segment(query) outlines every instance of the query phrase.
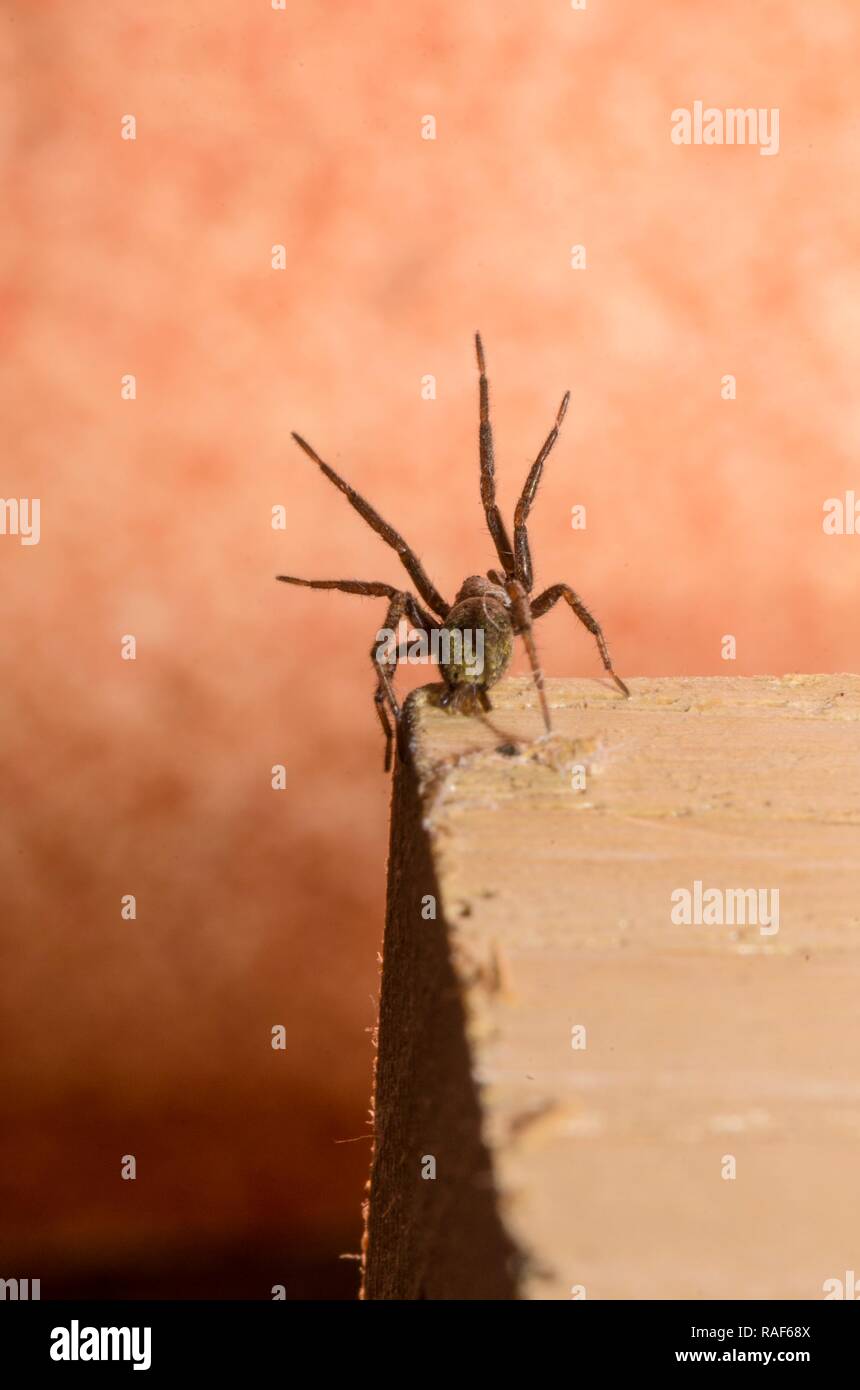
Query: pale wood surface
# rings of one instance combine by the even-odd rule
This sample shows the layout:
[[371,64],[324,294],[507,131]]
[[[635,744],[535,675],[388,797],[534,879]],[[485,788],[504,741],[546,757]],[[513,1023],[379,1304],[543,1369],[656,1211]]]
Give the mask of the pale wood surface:
[[[531,683],[506,681],[488,720],[466,719],[435,708],[430,688],[415,693],[409,709],[412,762],[397,778],[380,1029],[375,1162],[370,1212],[367,1294],[372,1297],[568,1297],[581,1284],[590,1298],[821,1298],[823,1282],[860,1265],[860,677],[636,679],[629,702],[598,681],[549,682],[556,733],[544,740]],[[697,880],[707,887],[779,889],[779,931],[765,936],[757,926],[674,926],[670,893]],[[436,1155],[437,1180],[421,1180],[419,1159]],[[438,894],[437,920],[422,919],[421,899]],[[571,1048],[572,1026],[586,1026],[587,1048]],[[737,1160],[736,1180],[720,1176],[725,1154]]]

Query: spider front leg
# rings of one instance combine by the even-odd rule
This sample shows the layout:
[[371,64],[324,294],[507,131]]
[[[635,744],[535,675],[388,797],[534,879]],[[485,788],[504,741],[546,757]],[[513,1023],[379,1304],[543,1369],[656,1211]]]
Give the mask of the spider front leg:
[[549,611],[560,598],[564,598],[575,614],[595,638],[604,667],[620,691],[629,698],[630,692],[627,686],[614,671],[601,627],[577,593],[567,584],[562,583],[551,586],[530,603],[532,619],[536,620]]
[[[370,652],[371,660],[377,673],[378,683],[374,698],[375,704],[386,739],[384,770],[389,772],[392,762],[392,749],[395,733],[398,741],[398,752],[402,756],[403,750],[401,740],[401,709],[394,693],[388,670],[394,671],[405,647],[396,644],[396,632],[402,618],[408,616],[415,627],[428,632],[436,625],[426,614],[422,614],[411,594],[402,590],[394,594],[390,601],[382,628],[377,634]],[[380,638],[381,631],[395,634],[394,650],[386,650]],[[388,710],[394,721],[394,731],[389,721]]]
[[494,447],[489,408],[489,392],[484,351],[480,334],[476,332],[475,343],[479,374],[479,409],[480,417],[479,432],[480,478],[481,497],[487,524],[505,575],[513,575],[515,564],[513,548],[496,501]]
[[540,483],[545,462],[556,441],[569,404],[570,394],[568,390],[561,401],[554,424],[530,471],[515,510],[514,526],[515,574],[529,594],[533,587],[533,570],[526,523]]
[[[282,582],[318,589],[328,589],[365,596],[386,597],[390,600],[384,625],[385,629],[395,630],[402,617],[407,616],[415,628],[428,632],[439,626],[409,591],[399,590],[385,582],[349,580],[309,580],[294,576],[278,575],[277,579]],[[384,661],[380,655],[380,639],[378,631],[370,655],[377,674],[377,689],[374,696],[375,704],[386,739],[385,771],[390,771],[393,736],[400,728],[400,710],[388,674],[388,666],[395,667],[401,652],[399,647]],[[388,718],[388,709],[394,718],[394,732]]]
[[[327,464],[301,436],[293,432],[293,438],[306,455],[316,464],[327,478],[345,495],[352,506],[381,538],[396,551],[424,601],[435,612],[445,617],[449,610],[449,606],[430,580],[418,556],[399,533],[339,474]],[[339,587],[337,582],[321,583],[315,587]],[[346,589],[350,592],[364,592],[363,589]]]
[[510,579],[504,584],[510,603],[510,611],[514,632],[522,637],[527,651],[547,733],[552,733],[551,717],[545,691],[544,679],[538,656],[532,628],[532,608],[524,585],[517,579]]

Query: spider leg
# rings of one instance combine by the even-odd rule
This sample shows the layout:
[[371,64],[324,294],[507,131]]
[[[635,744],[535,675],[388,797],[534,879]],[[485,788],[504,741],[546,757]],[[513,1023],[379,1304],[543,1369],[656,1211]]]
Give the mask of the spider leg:
[[437,613],[444,618],[451,608],[432,583],[416,554],[400,534],[383,519],[368,502],[347,483],[337,472],[324,462],[301,436],[293,431],[292,437],[300,447],[347,498],[350,503],[382,539],[396,551],[424,601]]
[[547,734],[552,732],[551,718],[545,690],[543,675],[538,656],[532,628],[532,607],[523,584],[518,579],[512,578],[505,585],[510,602],[510,611],[515,634],[522,636],[529,659]]
[[[385,652],[378,631],[369,655],[377,674],[377,688],[374,698],[376,707],[386,738],[384,769],[388,773],[392,763],[392,747],[396,732],[399,753],[402,757],[403,750],[401,739],[401,709],[395,696],[389,672],[395,669],[404,648],[400,645],[393,651]],[[381,630],[396,632],[401,619],[408,614],[414,625],[418,615],[411,595],[404,591],[396,592],[391,598]],[[388,710],[394,720],[394,731],[389,723]],[[423,623],[416,624],[423,628]]]
[[611,676],[616,685],[625,696],[630,697],[629,689],[613,670],[606,642],[600,625],[573,589],[567,584],[562,583],[551,586],[531,602],[531,617],[536,620],[550,610],[559,599],[563,597],[578,618],[595,638],[604,667]]
[[438,622],[423,609],[412,594],[383,582],[351,580],[312,580],[279,574],[276,579],[282,582],[318,589],[328,589],[365,596],[386,597],[390,599],[402,595],[408,604],[404,610],[416,627],[422,628],[428,632],[439,626]]
[[[396,732],[399,740],[401,711],[394,692],[388,670],[394,669],[404,649],[401,645],[393,653],[384,653],[380,633],[383,629],[395,631],[401,619],[406,615],[415,628],[429,632],[439,627],[438,622],[425,611],[409,591],[400,590],[384,582],[351,580],[310,580],[278,574],[278,581],[319,589],[331,589],[365,596],[388,597],[389,603],[384,623],[377,633],[370,654],[377,676],[377,686],[374,696],[375,705],[386,740],[385,771],[390,771],[393,740]],[[393,730],[389,717],[389,711],[394,721]]]
[[481,496],[488,528],[493,539],[498,557],[502,565],[505,576],[513,576],[515,569],[513,549],[495,498],[495,471],[492,429],[489,416],[489,392],[483,347],[480,334],[476,332],[475,339],[477,359],[480,377],[479,390],[480,417],[479,436],[481,482]]
[[529,473],[516,507],[514,523],[515,574],[529,594],[533,587],[532,564],[526,526],[528,516],[541,480],[544,464],[555,443],[570,400],[570,391],[564,395],[557,413],[556,420]]

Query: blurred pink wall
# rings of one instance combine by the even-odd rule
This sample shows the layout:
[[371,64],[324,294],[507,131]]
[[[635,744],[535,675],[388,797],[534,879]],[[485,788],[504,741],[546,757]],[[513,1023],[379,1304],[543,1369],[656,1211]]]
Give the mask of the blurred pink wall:
[[[415,544],[443,593],[495,562],[478,502],[475,328],[487,344],[501,499],[507,514],[567,386],[573,401],[532,519],[538,585],[567,578],[600,616],[621,675],[856,670],[860,537],[823,534],[822,501],[859,485],[860,289],[856,97],[860,12],[851,0],[672,3],[450,0],[255,3],[12,3],[4,21],[3,496],[41,498],[39,546],[0,535],[4,816],[0,833],[3,1047],[0,1276],[51,1271],[73,1291],[110,1268],[132,1292],[145,1265],[164,1294],[189,1292],[183,1261],[222,1262],[224,1292],[265,1294],[293,1265],[299,1291],[317,1264],[345,1289],[338,1252],[356,1248],[369,1143],[335,1144],[365,1134],[385,871],[388,796],[367,651],[385,610],[380,602],[278,587],[273,574],[403,580],[397,561],[289,440],[297,428]],[[780,151],[673,145],[669,113],[694,103],[780,109]],[[540,626],[548,673],[600,675],[592,640],[562,609]],[[261,1252],[247,1276],[229,1262],[246,1246]],[[138,1156],[138,1182],[119,1181],[123,1153]],[[120,920],[120,896],[137,895],[137,921]],[[120,638],[136,635],[137,661],[120,660]],[[570,269],[570,246],[586,245],[587,270]],[[572,505],[587,506],[587,530],[571,530]],[[286,1026],[287,1050],[271,1051],[270,1028]],[[269,786],[274,763],[287,766],[286,791]],[[721,400],[721,377],[737,377],[737,400]],[[136,116],[137,140],[120,139],[123,116]],[[120,398],[125,373],[137,376],[137,399]],[[737,661],[719,655],[726,633],[737,637]],[[437,377],[437,399],[421,399],[423,375]],[[274,505],[286,507],[286,531],[270,528]],[[436,141],[421,139],[423,116],[436,118]],[[286,269],[271,269],[274,244],[286,247]]]

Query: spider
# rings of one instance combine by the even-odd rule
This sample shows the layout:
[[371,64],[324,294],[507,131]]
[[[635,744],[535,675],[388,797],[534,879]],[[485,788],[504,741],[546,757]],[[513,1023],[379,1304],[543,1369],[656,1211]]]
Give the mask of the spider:
[[[595,638],[604,667],[622,694],[629,697],[629,689],[613,670],[602,628],[578,595],[567,583],[555,583],[532,599],[533,573],[526,523],[539,486],[544,465],[556,441],[571,396],[564,394],[552,427],[528,475],[515,510],[513,546],[496,502],[494,452],[484,351],[480,334],[476,334],[480,415],[479,438],[481,496],[487,524],[501,567],[465,579],[451,606],[436,589],[413,549],[298,433],[291,434],[296,443],[347,498],[353,507],[399,556],[426,607],[411,591],[377,581],[345,580],[311,580],[285,575],[275,576],[281,582],[389,599],[384,629],[394,631],[405,616],[419,633],[447,635],[450,645],[439,663],[445,686],[440,703],[447,708],[467,714],[492,710],[488,690],[499,681],[510,663],[515,635],[522,637],[528,656],[547,734],[553,729],[533,633],[533,622],[545,614],[562,598]],[[378,635],[370,654],[377,676],[375,704],[386,740],[385,771],[390,770],[395,731],[400,745],[401,710],[393,690],[391,675],[403,648],[383,653]],[[482,641],[482,670],[462,655],[466,633]]]

